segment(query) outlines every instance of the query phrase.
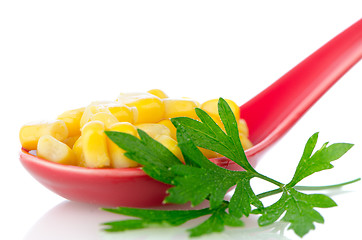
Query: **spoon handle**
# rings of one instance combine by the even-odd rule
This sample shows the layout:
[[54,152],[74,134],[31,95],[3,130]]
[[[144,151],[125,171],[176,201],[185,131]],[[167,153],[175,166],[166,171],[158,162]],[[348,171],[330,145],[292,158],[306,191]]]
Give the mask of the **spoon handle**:
[[355,64],[362,58],[362,18],[344,31],[335,37],[288,72],[267,88],[256,96],[240,107],[242,117],[247,121],[251,134],[251,139],[254,143],[264,145],[258,147],[264,148],[277,139],[289,129],[319,98],[341,77]]

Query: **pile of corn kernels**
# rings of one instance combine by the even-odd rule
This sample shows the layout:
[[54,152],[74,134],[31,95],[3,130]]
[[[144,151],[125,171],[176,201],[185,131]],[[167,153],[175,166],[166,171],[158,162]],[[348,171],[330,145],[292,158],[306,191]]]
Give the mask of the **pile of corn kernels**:
[[[33,123],[25,125],[20,130],[20,141],[23,148],[29,151],[35,150],[38,157],[57,163],[92,168],[118,168],[139,167],[140,165],[125,156],[125,151],[112,142],[105,134],[104,130],[123,132],[137,136],[137,129],[141,129],[154,139],[158,141],[166,147],[182,161],[184,161],[176,140],[176,129],[171,122],[170,118],[183,116],[198,119],[194,109],[198,107],[207,112],[222,129],[223,125],[218,115],[217,106],[218,99],[212,99],[201,104],[194,100],[187,98],[170,98],[162,90],[154,89],[144,93],[132,93],[120,94],[116,100],[111,102],[94,102],[86,107],[67,111],[59,115],[55,121]],[[244,150],[253,146],[248,138],[248,129],[245,121],[241,119],[238,105],[230,100],[226,100],[231,108],[238,122],[239,134]],[[204,155],[209,158],[221,157],[218,153],[200,148]]]

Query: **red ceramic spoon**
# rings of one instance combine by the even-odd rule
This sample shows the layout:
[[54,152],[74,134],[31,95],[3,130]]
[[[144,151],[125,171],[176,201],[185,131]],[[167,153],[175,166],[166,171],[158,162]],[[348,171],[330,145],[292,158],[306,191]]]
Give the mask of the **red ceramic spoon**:
[[[250,138],[254,145],[251,149],[246,150],[246,155],[254,167],[261,152],[284,134],[339,78],[362,58],[362,18],[326,44],[258,95],[240,107],[242,117],[247,121],[250,132]],[[20,159],[25,168],[42,184],[59,195],[71,200],[96,204],[103,206],[120,206],[147,207],[161,205],[165,196],[165,192],[170,186],[159,182],[150,178],[139,168],[113,169],[93,169],[57,164],[34,156],[22,149]],[[233,170],[242,170],[237,164],[225,158],[210,159],[220,166]]]

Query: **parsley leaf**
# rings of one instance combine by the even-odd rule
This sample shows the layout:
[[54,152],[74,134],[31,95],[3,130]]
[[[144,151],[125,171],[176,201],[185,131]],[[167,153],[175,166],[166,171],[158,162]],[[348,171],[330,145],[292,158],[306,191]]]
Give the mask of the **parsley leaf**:
[[226,134],[207,113],[201,109],[197,108],[195,109],[196,113],[202,122],[185,117],[179,117],[171,119],[172,123],[176,126],[183,125],[187,130],[188,135],[197,146],[217,152],[233,161],[241,166],[246,170],[254,173],[255,171],[248,161],[246,157],[240,141],[236,119],[230,107],[224,99],[220,98],[219,101],[218,106],[220,117],[226,129]]
[[333,168],[333,166],[330,162],[338,159],[348,151],[354,144],[343,143],[339,143],[333,144],[327,147],[328,142],[324,144],[321,148],[312,155],[314,149],[317,142],[318,137],[318,133],[314,133],[309,139],[306,145],[301,159],[298,165],[295,173],[293,178],[287,186],[294,186],[303,179],[308,176],[316,172],[324,170]]
[[191,237],[195,237],[214,232],[220,232],[224,230],[224,226],[228,226],[235,227],[244,225],[240,219],[230,215],[226,212],[227,204],[226,202],[215,209],[206,208],[198,210],[163,210],[141,209],[124,207],[112,208],[102,208],[103,210],[114,213],[133,217],[137,218],[127,220],[115,221],[103,223],[107,228],[103,229],[108,232],[116,232],[130,230],[140,229],[153,226],[178,226],[190,220],[212,214],[207,220],[194,228],[188,229]]
[[285,215],[282,220],[291,223],[288,229],[293,229],[296,234],[301,237],[308,233],[310,229],[315,229],[314,222],[320,223],[324,223],[324,220],[320,213],[315,210],[314,207],[318,207],[327,208],[337,206],[333,200],[327,196],[322,194],[313,194],[309,195],[301,193],[291,188],[289,191],[290,194],[286,203],[286,207],[287,211]]
[[251,205],[253,205],[257,207],[258,208],[263,208],[263,204],[253,191],[250,185],[250,178],[245,177],[247,178],[242,179],[238,182],[234,193],[230,200],[229,209],[229,213],[234,216],[240,218],[241,218],[244,214],[247,218],[251,212]]
[[284,190],[282,197],[274,204],[268,207],[264,208],[260,208],[252,212],[255,214],[263,214],[258,220],[259,226],[265,226],[273,223],[279,219],[282,214],[286,211],[285,215],[282,219],[283,221],[291,223],[288,229],[293,229],[298,236],[302,237],[310,231],[310,230],[315,229],[314,222],[320,223],[324,223],[323,217],[313,208],[317,207],[322,208],[327,208],[337,206],[333,200],[327,196],[322,194],[304,194],[292,188],[289,188]]
[[[181,204],[191,201],[192,205],[198,205],[206,199],[210,199],[210,207],[211,209],[219,207],[222,203],[223,199],[229,188],[233,187],[239,180],[249,175],[247,172],[231,171],[218,166],[208,160],[195,145],[188,135],[185,128],[181,125],[179,125],[177,131],[179,146],[184,155],[185,161],[187,158],[188,165],[178,165],[171,167],[171,172],[176,176],[172,183],[174,186],[168,190],[169,196],[165,197],[165,202]],[[208,184],[204,185],[206,181]]]
[[148,227],[154,225],[166,225],[177,226],[182,224],[192,219],[196,218],[213,213],[213,211],[208,208],[197,210],[162,210],[142,209],[123,207],[119,207],[117,208],[102,208],[103,210],[114,213],[138,218],[139,219],[134,219],[118,221],[102,223],[110,228],[104,229],[109,232],[123,231],[127,230],[138,229]]
[[176,165],[182,165],[182,163],[176,156],[160,143],[153,139],[149,136],[142,130],[138,129],[138,133],[141,139],[126,133],[109,131],[104,132],[113,142],[126,151],[125,156],[143,165],[143,171],[151,177],[159,181],[169,184],[171,184],[174,176],[169,170],[170,167]]
[[278,220],[285,211],[285,208],[286,202],[288,198],[288,194],[284,191],[281,197],[278,201],[273,204],[269,206],[264,208],[264,207],[256,209],[252,211],[252,214],[261,214],[263,215],[259,217],[258,222],[259,226],[266,226],[271,224]]
[[311,174],[334,167],[329,163],[339,158],[349,150],[354,145],[345,143],[339,143],[333,144],[328,147],[326,143],[312,155],[318,139],[318,133],[315,133],[310,137],[305,146],[303,154],[292,179],[289,183],[281,188],[283,193],[281,197],[277,202],[270,206],[265,208],[258,207],[258,209],[253,211],[254,214],[262,214],[258,221],[260,226],[268,225],[279,219],[284,212],[286,212],[282,220],[291,223],[289,229],[293,229],[298,236],[302,237],[311,230],[315,229],[314,222],[323,223],[324,221],[323,217],[314,209],[315,207],[324,208],[334,207],[336,204],[332,199],[325,195],[321,194],[304,194],[296,190],[297,186],[294,186],[300,181]]
[[244,226],[244,223],[238,218],[229,214],[225,211],[227,207],[226,205],[222,206],[221,206],[213,211],[212,215],[205,221],[199,225],[195,227],[188,230],[190,233],[190,237],[195,237],[214,232],[221,232],[224,230],[224,226],[229,226],[233,227]]
[[[303,194],[300,190],[318,190],[338,187],[358,181],[359,179],[336,185],[312,187],[296,185],[303,179],[314,173],[334,167],[331,162],[338,159],[348,151],[353,145],[347,143],[325,144],[313,154],[318,138],[318,132],[309,138],[292,179],[288,184],[284,184],[257,172],[248,162],[240,141],[236,120],[230,108],[225,100],[220,97],[218,105],[219,114],[225,128],[224,132],[207,113],[200,109],[195,109],[200,121],[184,117],[170,119],[177,129],[177,136],[178,144],[185,160],[185,165],[165,147],[142,131],[138,130],[140,138],[124,133],[106,131],[107,136],[120,147],[126,151],[125,155],[131,159],[143,165],[143,170],[151,177],[162,182],[173,185],[168,191],[169,195],[165,198],[165,202],[182,204],[190,201],[193,205],[197,205],[205,200],[209,200],[210,207],[199,210],[163,210],[141,209],[121,207],[113,209],[106,208],[102,210],[134,217],[135,219],[103,223],[108,227],[106,231],[120,231],[143,228],[158,225],[178,226],[192,219],[207,215],[212,215],[196,227],[189,229],[190,236],[195,237],[210,233],[223,231],[225,226],[240,226],[244,225],[240,218],[252,214],[260,214],[258,221],[260,226],[270,225],[279,219],[289,223],[289,229],[293,230],[298,236],[302,237],[315,227],[313,223],[323,223],[324,219],[315,208],[327,208],[336,206],[335,202],[327,196],[322,194]],[[205,148],[219,153],[230,159],[245,169],[245,171],[233,171],[222,168],[209,161],[197,147]],[[249,181],[255,177],[270,182],[279,188],[256,195]],[[282,193],[278,201],[264,208],[261,198],[273,195],[278,193]],[[236,184],[236,188],[230,202],[223,200],[228,190]]]
[[[247,174],[243,172],[234,172],[222,169],[206,169],[180,165],[172,167],[172,171],[176,176],[173,183],[175,186],[168,189],[169,196],[166,197],[165,202],[181,204],[191,201],[192,205],[198,205],[206,199],[209,199],[211,209],[217,207],[221,204],[223,199],[229,188],[235,185],[240,177],[242,177]],[[209,184],[205,184],[206,181]]]

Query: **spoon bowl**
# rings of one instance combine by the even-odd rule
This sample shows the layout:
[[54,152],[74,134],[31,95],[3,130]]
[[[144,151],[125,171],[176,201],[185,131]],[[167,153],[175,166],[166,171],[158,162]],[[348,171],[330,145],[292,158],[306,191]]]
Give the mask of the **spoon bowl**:
[[[42,159],[30,153],[23,148],[20,154],[20,159],[23,165],[32,175],[37,180],[46,187],[64,198],[75,201],[95,204],[101,206],[106,206],[149,207],[162,205],[162,201],[166,196],[166,190],[171,186],[155,180],[146,175],[141,168],[122,168],[114,169],[110,168],[98,169],[59,164]],[[239,171],[243,169],[238,165],[226,158],[209,159],[219,166],[231,170]],[[256,161],[249,157],[249,160],[255,167]]]
[[[254,168],[264,150],[278,139],[295,124],[298,119],[345,73],[362,58],[362,19],[361,19],[331,40],[259,94],[240,107],[241,117],[246,120],[250,133],[250,140],[254,143],[253,147],[245,151],[247,158]],[[171,186],[152,179],[143,172],[141,168],[101,169],[95,169],[59,164],[42,159],[22,149],[20,153],[20,161],[33,177],[46,187],[61,196],[70,200],[105,206],[148,207],[161,205],[166,195],[166,190]],[[219,166],[230,170],[241,171],[241,167],[227,158],[209,159]]]

